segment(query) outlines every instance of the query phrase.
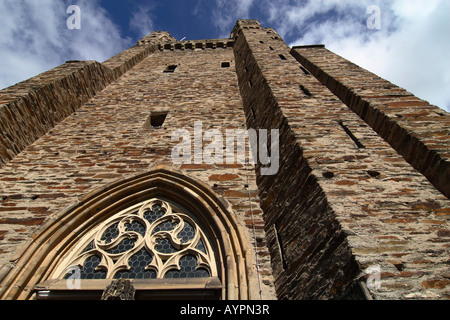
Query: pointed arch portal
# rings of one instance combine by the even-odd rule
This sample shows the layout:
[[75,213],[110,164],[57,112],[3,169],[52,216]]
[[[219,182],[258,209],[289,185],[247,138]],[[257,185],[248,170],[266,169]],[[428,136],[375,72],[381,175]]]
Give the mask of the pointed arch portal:
[[15,266],[1,282],[0,299],[44,299],[71,298],[75,299],[100,298],[103,291],[114,279],[130,279],[136,290],[136,296],[143,299],[162,298],[185,298],[243,300],[257,298],[257,276],[252,268],[252,253],[232,211],[231,207],[223,198],[219,198],[209,186],[177,172],[170,171],[163,167],[158,167],[153,171],[130,178],[114,182],[83,197],[74,205],[62,211],[45,223],[32,238],[19,255]]

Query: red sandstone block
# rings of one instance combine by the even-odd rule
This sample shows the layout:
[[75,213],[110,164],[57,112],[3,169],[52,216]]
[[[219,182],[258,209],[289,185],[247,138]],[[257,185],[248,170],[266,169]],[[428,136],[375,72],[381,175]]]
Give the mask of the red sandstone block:
[[358,182],[347,180],[341,180],[343,181],[338,181],[334,184],[339,185],[343,185],[350,186],[358,184]]
[[429,220],[423,220],[420,222],[427,224],[446,224],[446,221]]
[[247,215],[259,215],[263,213],[262,210],[258,209],[254,209],[252,210],[248,210],[244,213]]
[[18,177],[16,178],[6,177],[8,178],[4,178],[0,179],[2,181],[10,182],[15,181],[22,181],[26,180],[22,177]]
[[5,208],[0,208],[0,212],[4,212],[21,211],[25,211],[28,209],[25,207],[9,207]]
[[216,167],[219,168],[238,169],[245,167],[241,164],[216,164]]
[[450,230],[439,230],[437,233],[438,236],[441,237],[450,237]]
[[412,205],[412,208],[415,210],[430,210],[439,209],[441,208],[440,204],[435,201],[429,201],[425,202],[419,202]]
[[120,174],[99,174],[95,176],[92,178],[101,179],[118,179],[122,177]]
[[[226,191],[224,195],[225,197],[236,198],[248,198],[249,196],[248,192],[244,192],[232,190],[228,190],[230,191]],[[252,197],[256,197],[257,195],[257,193],[254,193],[254,192],[249,195]]]
[[414,272],[408,271],[403,271],[399,273],[399,276],[402,277],[412,277],[416,276],[420,277],[424,275],[424,272],[418,271]]
[[210,181],[230,181],[235,180],[240,178],[238,175],[234,174],[224,174],[222,175],[211,175],[209,178]]
[[26,218],[22,219],[14,218],[3,218],[1,219],[0,220],[0,224],[18,225],[33,226],[40,225],[44,222],[45,218]]
[[42,215],[46,215],[50,213],[49,208],[47,207],[32,207],[28,210],[34,214]]
[[426,289],[444,289],[445,287],[450,285],[450,280],[446,279],[441,279],[443,280],[430,280],[421,282],[422,286]]
[[380,236],[375,238],[380,239],[391,239],[398,240],[398,237],[396,236]]
[[391,224],[404,223],[410,223],[417,222],[417,219],[409,218],[393,218],[395,219],[391,219],[383,220],[383,222]]
[[450,215],[450,207],[446,208],[444,208],[436,210],[435,211],[436,215],[439,216],[445,216]]
[[398,101],[387,103],[387,105],[394,107],[401,107],[418,106],[428,106],[429,104],[428,102],[420,100],[411,100],[409,101]]
[[184,170],[208,170],[213,169],[213,167],[212,165],[204,164],[183,164],[182,166],[181,164],[181,169]]
[[[429,113],[431,112],[423,111],[416,111],[418,112],[413,112],[402,114],[401,115],[405,117],[425,117],[431,114]],[[428,119],[424,119],[422,120],[426,120]],[[418,120],[420,120],[419,118]]]

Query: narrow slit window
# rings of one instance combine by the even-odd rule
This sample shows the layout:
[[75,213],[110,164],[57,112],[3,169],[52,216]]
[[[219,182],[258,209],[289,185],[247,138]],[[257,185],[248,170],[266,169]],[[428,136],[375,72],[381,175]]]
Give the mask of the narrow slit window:
[[253,120],[256,120],[256,113],[254,108],[252,106],[251,109]]
[[309,75],[310,75],[310,72],[303,67],[301,65],[300,68],[304,73],[304,74]]
[[279,56],[281,60],[287,60],[287,59],[284,55],[280,54]]
[[286,270],[288,266],[287,265],[287,261],[286,263],[284,248],[281,239],[280,234],[279,236],[278,226],[275,224],[273,228],[274,230],[275,235],[278,247],[281,260],[282,264],[284,270]]
[[348,136],[352,139],[359,149],[363,149],[366,148],[359,140],[350,130],[341,120],[339,123],[339,124],[344,130]]
[[164,73],[174,73],[177,67],[177,65],[168,65],[164,71]]
[[230,66],[230,62],[222,62],[221,65],[222,68],[229,68]]
[[270,50],[274,51],[273,50],[275,49],[271,46],[269,46]]
[[306,96],[312,96],[312,95],[309,90],[302,85],[300,85],[300,88]]

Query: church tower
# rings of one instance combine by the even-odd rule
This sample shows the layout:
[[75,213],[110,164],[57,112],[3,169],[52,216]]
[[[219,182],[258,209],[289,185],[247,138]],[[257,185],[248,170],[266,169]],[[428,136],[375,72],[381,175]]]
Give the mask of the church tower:
[[273,28],[263,28],[257,20],[238,20],[229,38],[177,41],[166,31],[151,33],[131,48],[106,61],[70,61],[33,78],[0,91],[0,299],[102,299],[111,287],[125,281],[134,299],[222,299],[255,300],[292,299],[450,299],[449,249],[450,189],[450,114],[316,44],[289,48]]

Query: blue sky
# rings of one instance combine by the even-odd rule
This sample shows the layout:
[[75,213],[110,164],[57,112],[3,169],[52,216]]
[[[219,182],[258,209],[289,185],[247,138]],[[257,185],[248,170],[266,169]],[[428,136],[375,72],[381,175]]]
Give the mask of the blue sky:
[[[67,60],[96,60],[101,62],[134,45],[139,39],[155,30],[167,30],[177,39],[202,39],[228,37],[237,19],[242,18],[258,19],[264,27],[273,27],[290,46],[321,43],[338,54],[410,91],[419,97],[450,112],[450,61],[447,57],[450,50],[450,0],[166,0],[162,1],[148,0],[0,0],[0,89],[29,78],[63,63]],[[78,5],[81,10],[81,30],[68,30],[66,22],[70,15],[66,12],[69,5]],[[369,29],[366,21],[373,15],[366,9],[375,4],[380,10],[380,29]]]

